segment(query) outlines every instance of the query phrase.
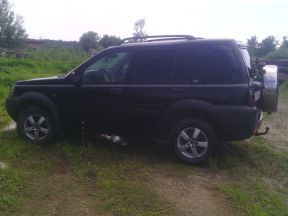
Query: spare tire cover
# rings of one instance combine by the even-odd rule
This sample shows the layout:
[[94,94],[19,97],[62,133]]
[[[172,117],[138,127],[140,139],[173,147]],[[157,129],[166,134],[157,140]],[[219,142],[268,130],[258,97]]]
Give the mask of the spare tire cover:
[[277,73],[278,69],[276,65],[267,65],[262,69],[264,70],[263,79],[264,88],[263,91],[263,111],[266,112],[275,112],[277,111],[278,99],[278,82]]

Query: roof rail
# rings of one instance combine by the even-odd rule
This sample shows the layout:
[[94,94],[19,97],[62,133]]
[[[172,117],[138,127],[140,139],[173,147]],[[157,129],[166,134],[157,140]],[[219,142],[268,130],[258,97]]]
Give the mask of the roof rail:
[[[128,43],[143,42],[161,41],[170,40],[180,40],[184,39],[189,40],[193,40],[198,39],[193,36],[189,35],[152,35],[154,36],[150,36],[132,37],[126,38],[120,41],[119,45],[122,44]],[[149,39],[152,38],[152,40],[146,40]]]

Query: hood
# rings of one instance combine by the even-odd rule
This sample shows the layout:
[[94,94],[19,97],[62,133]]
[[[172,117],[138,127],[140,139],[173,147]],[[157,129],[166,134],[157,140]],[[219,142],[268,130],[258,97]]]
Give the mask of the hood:
[[54,77],[40,78],[32,79],[28,80],[18,81],[14,84],[16,85],[51,85],[64,84],[65,80],[65,77],[61,77],[53,76]]

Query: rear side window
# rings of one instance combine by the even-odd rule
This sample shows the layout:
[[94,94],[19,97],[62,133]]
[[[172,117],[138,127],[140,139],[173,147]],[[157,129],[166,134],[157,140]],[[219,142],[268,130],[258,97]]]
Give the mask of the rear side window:
[[141,51],[138,55],[137,65],[134,78],[134,82],[146,84],[161,84],[170,82],[176,53],[174,50],[143,50],[145,51]]
[[190,83],[211,84],[240,84],[244,82],[244,79],[240,69],[240,66],[232,47],[227,45],[222,45],[200,44],[190,49],[182,51],[178,56],[177,59],[174,78],[176,82],[185,82],[190,81]]
[[173,76],[173,82],[176,83],[186,84],[197,83],[199,82],[199,75],[198,75],[194,65],[192,64],[196,64],[194,62],[195,57],[193,55],[193,50],[189,50],[191,49],[187,50],[180,50],[178,53],[176,58],[175,69]]

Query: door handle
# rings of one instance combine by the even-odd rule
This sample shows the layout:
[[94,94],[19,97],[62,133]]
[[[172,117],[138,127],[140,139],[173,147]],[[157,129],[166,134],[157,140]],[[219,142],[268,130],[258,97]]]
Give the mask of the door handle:
[[111,88],[110,91],[111,94],[121,94],[122,93],[122,89],[120,88]]
[[174,93],[184,93],[185,92],[184,88],[173,88],[172,91]]

